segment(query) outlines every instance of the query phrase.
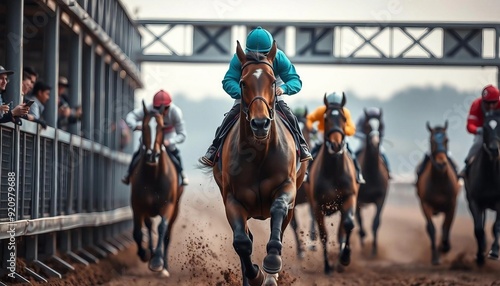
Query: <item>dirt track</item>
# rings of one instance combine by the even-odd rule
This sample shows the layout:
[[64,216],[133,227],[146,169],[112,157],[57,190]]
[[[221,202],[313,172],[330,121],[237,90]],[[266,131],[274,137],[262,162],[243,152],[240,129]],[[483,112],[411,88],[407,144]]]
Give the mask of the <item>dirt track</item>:
[[[368,256],[369,249],[361,250],[356,231],[353,237],[353,251],[352,262],[343,273],[336,272],[328,277],[323,274],[323,262],[320,243],[316,243],[319,251],[307,253],[306,258],[301,261],[295,257],[295,248],[291,228],[286,230],[283,254],[284,267],[279,279],[279,285],[500,285],[500,262],[488,260],[484,268],[478,269],[473,262],[476,246],[470,216],[465,212],[463,199],[453,227],[451,236],[452,250],[447,255],[442,257],[440,266],[432,266],[430,262],[429,240],[425,232],[425,224],[413,189],[409,186],[403,187],[391,186],[388,203],[383,213],[379,239],[379,255],[375,260]],[[99,285],[106,281],[104,285],[108,286],[151,285],[241,285],[239,260],[232,247],[232,234],[228,225],[218,191],[213,182],[207,183],[208,178],[199,178],[188,187],[182,200],[181,213],[176,224],[171,245],[170,266],[170,278],[162,278],[158,275],[149,271],[146,264],[141,263],[135,254],[136,249],[133,245],[125,251],[104,261],[81,270],[79,275],[73,275],[62,283],[51,283],[51,285]],[[262,264],[266,241],[269,235],[268,225],[270,221],[251,221],[250,226],[254,235],[254,263]],[[330,261],[336,261],[337,246],[335,242],[338,217],[327,218],[332,226],[330,230]],[[301,220],[300,225],[305,234],[307,227],[305,221],[306,209],[303,205],[297,207],[296,211]],[[488,250],[491,243],[491,220],[486,227],[488,235]],[[365,221],[371,220],[372,208],[367,208],[364,212]],[[436,220],[436,229],[440,229],[441,217]],[[87,275],[83,281],[80,276]]]

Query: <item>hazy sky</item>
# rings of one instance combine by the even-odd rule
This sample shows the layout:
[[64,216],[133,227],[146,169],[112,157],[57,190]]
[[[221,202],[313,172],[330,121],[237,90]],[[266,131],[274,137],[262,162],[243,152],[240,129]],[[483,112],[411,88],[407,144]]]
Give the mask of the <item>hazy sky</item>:
[[[192,0],[176,1],[154,0],[121,0],[133,18],[148,18],[210,20],[222,21],[226,20],[301,21],[398,21],[403,22],[422,21],[439,22],[444,21],[461,22],[465,21],[478,22],[500,22],[500,0],[447,0],[443,1],[429,0],[383,0],[378,1],[342,0],[290,0],[268,1],[254,0],[250,1],[236,0]],[[497,84],[497,68],[416,67],[348,66],[296,65],[297,70],[303,81],[303,91],[286,101],[293,103],[294,98],[305,96],[317,96],[321,98],[325,91],[338,90],[350,90],[362,97],[372,97],[385,98],[410,85],[424,86],[429,85],[437,87],[445,84],[453,86],[460,90],[471,90],[479,93],[483,86],[489,83]],[[175,95],[181,93],[196,99],[202,99],[210,95],[229,98],[222,89],[221,81],[228,66],[224,64],[199,65],[195,64],[162,64],[142,63],[145,88],[137,91],[136,96],[150,98],[158,89],[163,88]]]

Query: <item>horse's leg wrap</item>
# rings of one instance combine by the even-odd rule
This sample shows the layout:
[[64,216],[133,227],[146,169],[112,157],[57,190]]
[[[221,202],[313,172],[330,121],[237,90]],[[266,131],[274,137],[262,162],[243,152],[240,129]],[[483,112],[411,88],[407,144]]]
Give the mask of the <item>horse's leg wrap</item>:
[[162,256],[163,251],[162,250],[162,245],[164,244],[164,240],[165,234],[168,228],[168,221],[163,217],[161,217],[161,220],[158,226],[158,237],[157,246],[155,250],[152,258],[149,264],[149,266],[150,270],[158,272],[158,271],[162,271],[164,268],[164,260]]
[[263,267],[264,271],[270,274],[274,274],[281,271],[282,265],[281,253],[282,249],[282,244],[281,240],[282,236],[282,231],[283,223],[289,211],[288,207],[288,203],[286,199],[286,195],[281,195],[283,196],[277,198],[273,203],[270,210],[271,216],[271,234],[270,239],[266,246],[267,254],[265,258],[263,263]]
[[[350,246],[350,236],[355,225],[354,222],[354,215],[353,210],[354,209],[350,208],[345,212],[345,217],[342,223],[345,231],[346,236],[345,239],[345,243],[341,243],[340,263],[344,266],[346,266],[350,264],[350,257],[351,253]],[[344,246],[341,245],[344,244]]]

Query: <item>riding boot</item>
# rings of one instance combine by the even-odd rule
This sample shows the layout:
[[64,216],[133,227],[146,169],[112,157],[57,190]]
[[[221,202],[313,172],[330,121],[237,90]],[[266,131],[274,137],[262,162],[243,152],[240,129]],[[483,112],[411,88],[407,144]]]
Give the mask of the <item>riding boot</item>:
[[392,179],[391,172],[388,159],[386,155],[386,154],[381,152],[381,156],[385,166],[387,170],[389,179]]
[[182,180],[181,185],[183,185],[184,186],[189,184],[189,181],[186,174],[184,173],[181,159],[180,154],[180,150],[176,148],[175,150],[171,151],[169,151],[170,154],[174,156],[176,160],[175,164],[174,164],[178,172],[181,176]]
[[469,161],[467,158],[464,162],[465,164],[464,168],[459,172],[461,173],[458,173],[458,178],[463,178],[464,180],[468,172],[469,166]]
[[294,133],[298,136],[300,148],[300,161],[303,162],[313,160],[313,158],[310,153],[308,144],[303,135],[297,119],[291,110],[283,100],[278,100],[278,105],[280,109],[286,117],[288,122],[292,128]]
[[348,152],[348,153],[353,161],[355,167],[356,173],[356,179],[359,184],[364,184],[366,183],[362,174],[360,166],[358,161],[351,150],[348,143],[347,145],[346,143],[346,148]]
[[238,115],[240,110],[240,104],[235,104],[228,113],[226,113],[225,117],[222,122],[220,126],[216,130],[215,137],[213,141],[211,146],[207,149],[206,154],[197,161],[202,164],[206,166],[210,167],[214,166],[217,152],[223,139],[225,134],[227,134],[227,130],[235,123],[235,119]]
[[427,154],[425,154],[424,159],[420,165],[418,166],[417,173],[417,182],[418,180],[418,179],[423,172],[427,164],[430,159],[430,156]]
[[139,156],[141,149],[139,149],[134,153],[128,169],[126,174],[125,175],[122,179],[122,181],[125,185],[129,185],[130,183],[130,174],[131,174],[138,163],[139,161]]

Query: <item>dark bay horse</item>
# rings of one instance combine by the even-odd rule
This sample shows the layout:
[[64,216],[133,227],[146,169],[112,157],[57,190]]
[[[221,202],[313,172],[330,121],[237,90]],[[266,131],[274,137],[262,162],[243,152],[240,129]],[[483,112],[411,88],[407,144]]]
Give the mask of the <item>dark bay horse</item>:
[[297,189],[302,183],[308,164],[299,164],[293,137],[276,112],[277,100],[275,95],[276,81],[272,64],[277,52],[276,41],[267,55],[249,52],[245,55],[238,41],[236,54],[241,64],[241,77],[240,82],[242,93],[239,118],[227,136],[222,149],[221,160],[213,168],[213,174],[221,192],[228,221],[233,232],[233,246],[240,258],[242,269],[243,285],[261,285],[264,281],[264,273],[252,260],[253,235],[248,226],[247,221],[252,218],[262,220],[270,219],[270,238],[266,246],[267,253],[262,266],[267,275],[265,285],[277,285],[277,277],[282,268],[282,242],[283,234],[292,217]]
[[[432,255],[431,262],[435,265],[439,264],[439,252],[447,253],[451,247],[449,237],[450,231],[455,214],[457,199],[460,187],[454,168],[447,155],[448,151],[448,138],[446,133],[448,122],[446,121],[444,126],[438,126],[431,128],[428,121],[426,126],[430,133],[430,159],[424,168],[416,183],[417,192],[426,221],[428,234],[430,238]],[[444,213],[444,220],[442,226],[442,234],[441,243],[438,250],[436,243],[436,233],[432,218],[439,213]]]
[[[307,204],[308,209],[310,217],[310,223],[309,238],[312,240],[316,240],[315,220],[309,203],[307,199],[307,193],[306,189],[309,187],[309,183],[306,179],[297,191],[295,203],[295,206],[303,204]],[[301,238],[300,232],[296,216],[296,212],[294,210],[294,215],[290,223],[294,233],[294,237],[296,242],[297,248],[297,256],[300,260],[305,257],[305,251],[303,246],[303,242]],[[294,112],[297,118],[303,134],[305,139],[311,147],[311,141],[310,132],[307,127],[306,123],[306,119],[308,112],[307,107],[301,112]],[[315,251],[315,246],[311,244],[310,249]]]
[[366,133],[364,147],[357,155],[358,160],[360,163],[360,167],[365,179],[365,184],[360,185],[357,202],[358,206],[356,213],[356,217],[360,228],[359,231],[361,245],[364,246],[364,238],[366,235],[363,225],[361,213],[361,207],[370,204],[375,204],[376,208],[376,212],[373,219],[372,228],[373,241],[372,246],[372,255],[377,256],[377,235],[380,224],[380,218],[387,194],[389,178],[389,174],[381,155],[380,146],[382,138],[381,133],[383,126],[382,115],[382,111],[377,115],[370,115],[364,108],[365,120],[362,126],[364,135]]
[[[179,202],[183,189],[179,184],[177,171],[163,144],[163,113],[164,109],[163,105],[157,113],[148,111],[143,101],[144,118],[142,124],[142,147],[140,161],[131,176],[131,205],[133,212],[133,221],[134,225],[133,236],[138,248],[138,254],[141,260],[145,262],[149,260],[149,267],[152,271],[159,272],[168,277],[168,250],[172,229],[179,210]],[[152,217],[161,216],[157,231],[158,235],[157,246],[153,249],[152,230]],[[143,222],[147,228],[149,235],[149,254],[142,246],[142,232]],[[153,117],[156,121],[156,133],[154,139],[149,124]]]
[[356,180],[356,173],[354,163],[348,152],[346,145],[344,129],[346,124],[346,118],[343,112],[343,107],[346,100],[344,97],[341,105],[333,105],[328,103],[325,93],[324,103],[327,106],[324,119],[325,127],[324,141],[316,158],[311,166],[309,174],[309,180],[310,186],[308,190],[308,198],[313,209],[316,221],[318,225],[320,236],[323,247],[324,269],[325,274],[329,274],[333,270],[328,261],[327,248],[328,243],[327,231],[324,219],[338,211],[342,214],[338,230],[338,241],[340,250],[338,270],[342,272],[343,266],[350,265],[350,236],[354,226],[354,213],[356,208],[359,185]]
[[474,232],[477,242],[476,264],[483,265],[485,261],[486,239],[484,229],[486,217],[486,210],[490,209],[496,212],[496,218],[492,229],[494,240],[488,255],[490,259],[498,260],[499,256],[500,214],[500,111],[486,112],[483,127],[483,144],[481,149],[475,155],[464,177],[466,194],[470,211],[472,215],[474,224]]

